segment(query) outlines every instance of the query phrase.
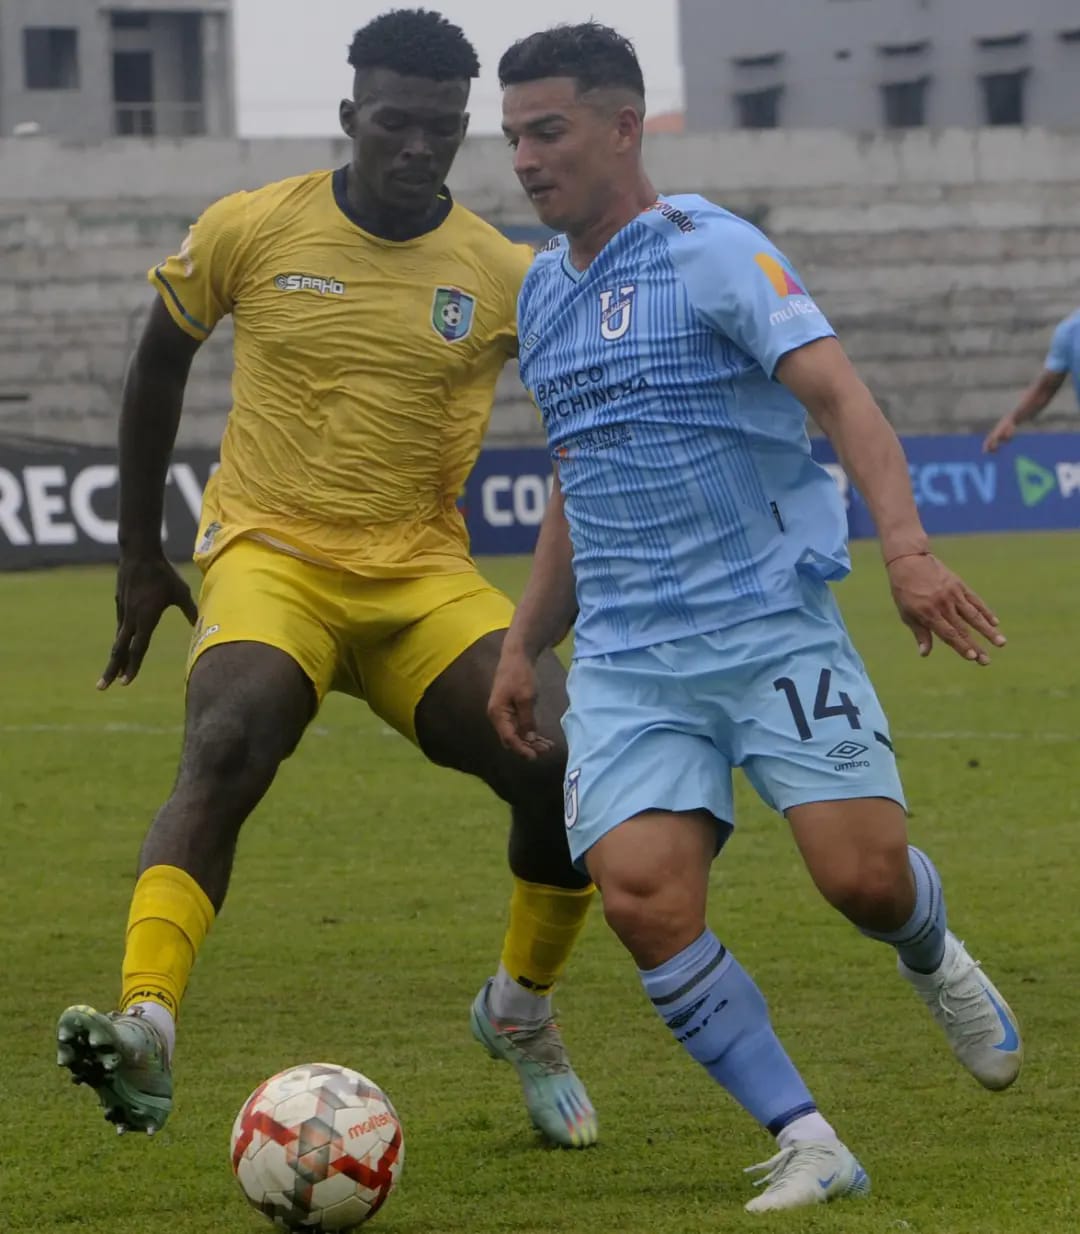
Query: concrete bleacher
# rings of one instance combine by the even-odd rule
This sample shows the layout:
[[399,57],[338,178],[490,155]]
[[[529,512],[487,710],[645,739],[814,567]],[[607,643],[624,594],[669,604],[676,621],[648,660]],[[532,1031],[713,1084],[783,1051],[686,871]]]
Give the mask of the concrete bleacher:
[[[836,133],[737,133],[709,137],[661,135],[650,139],[648,158],[654,181],[663,192],[700,192],[757,221],[790,254],[896,426],[903,431],[955,431],[986,426],[1007,408],[1041,363],[1054,322],[1080,304],[1080,134],[1019,129],[851,137]],[[340,141],[118,141],[87,148],[36,138],[0,140],[0,431],[100,444],[112,442],[124,368],[150,297],[144,271],[178,246],[189,222],[207,202],[232,190],[346,161],[347,149]],[[505,144],[497,138],[470,139],[450,180],[458,199],[503,228],[529,228],[536,222],[513,177]],[[180,435],[184,445],[215,444],[229,405],[230,332],[225,322],[196,359]],[[513,372],[507,371],[501,384],[489,444],[537,441],[537,422]],[[1042,423],[1063,427],[1075,421],[1071,395],[1065,389]]]

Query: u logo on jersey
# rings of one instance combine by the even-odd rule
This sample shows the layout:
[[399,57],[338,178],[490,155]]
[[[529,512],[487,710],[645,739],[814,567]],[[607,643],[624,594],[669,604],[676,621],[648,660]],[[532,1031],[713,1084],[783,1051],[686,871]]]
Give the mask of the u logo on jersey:
[[441,286],[436,288],[433,300],[431,322],[434,329],[446,342],[451,343],[464,339],[472,329],[476,303],[474,297],[456,287]]
[[603,338],[608,341],[617,341],[625,335],[630,327],[636,287],[635,283],[619,287],[617,292],[613,290],[600,291],[600,331]]

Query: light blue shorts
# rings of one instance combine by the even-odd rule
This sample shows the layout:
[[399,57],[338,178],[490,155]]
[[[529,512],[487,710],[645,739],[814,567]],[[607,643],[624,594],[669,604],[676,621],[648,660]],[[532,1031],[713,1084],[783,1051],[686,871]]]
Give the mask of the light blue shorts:
[[805,579],[803,607],[646,648],[574,660],[568,679],[570,706],[562,721],[570,749],[566,782],[566,824],[571,851],[577,864],[599,838],[624,821],[646,810],[709,810],[720,823],[719,847],[734,826],[732,767],[741,767],[762,799],[778,812],[811,802],[870,797],[889,798],[905,806],[886,718],[827,584]]

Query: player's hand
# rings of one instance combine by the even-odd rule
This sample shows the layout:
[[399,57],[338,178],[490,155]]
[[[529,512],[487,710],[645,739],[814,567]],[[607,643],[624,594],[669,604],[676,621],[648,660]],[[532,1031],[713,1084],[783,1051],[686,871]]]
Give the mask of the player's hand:
[[956,575],[932,554],[900,556],[889,564],[888,571],[893,597],[902,619],[913,632],[921,655],[930,655],[935,635],[966,660],[983,665],[990,663],[990,656],[973,635],[980,635],[995,647],[1003,647],[1007,640],[998,627],[998,619],[985,603]]
[[1002,445],[1012,440],[1018,426],[1011,412],[1002,417],[986,437],[983,444],[983,453],[993,453]]
[[553,748],[553,743],[536,731],[535,706],[537,695],[537,682],[534,664],[525,653],[504,645],[494,678],[488,705],[488,716],[504,746],[527,759],[534,760]]
[[153,634],[165,610],[172,606],[179,607],[190,623],[194,624],[197,617],[196,603],[188,586],[170,563],[162,555],[148,558],[122,558],[118,570],[116,588],[117,631],[107,664],[97,684],[99,690],[106,690],[118,676],[123,685],[129,684],[137,675]]

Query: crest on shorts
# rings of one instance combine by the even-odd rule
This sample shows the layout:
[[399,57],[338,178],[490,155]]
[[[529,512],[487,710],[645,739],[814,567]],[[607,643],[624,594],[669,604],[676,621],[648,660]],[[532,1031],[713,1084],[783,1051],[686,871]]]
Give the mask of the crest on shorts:
[[447,343],[453,343],[466,338],[472,329],[476,302],[474,297],[456,287],[441,286],[436,288],[433,300],[431,322],[434,329]]
[[564,818],[566,830],[571,830],[577,823],[579,816],[579,785],[581,770],[577,768],[572,770],[567,773],[564,784]]

